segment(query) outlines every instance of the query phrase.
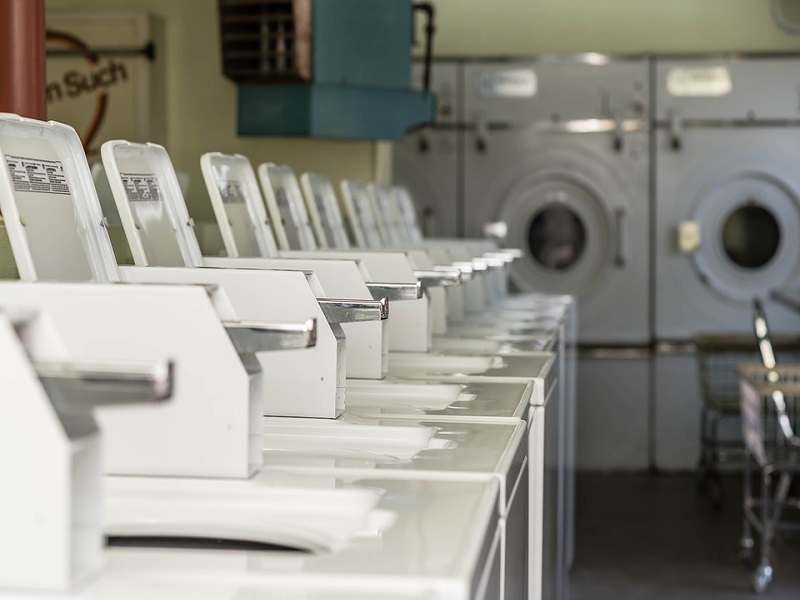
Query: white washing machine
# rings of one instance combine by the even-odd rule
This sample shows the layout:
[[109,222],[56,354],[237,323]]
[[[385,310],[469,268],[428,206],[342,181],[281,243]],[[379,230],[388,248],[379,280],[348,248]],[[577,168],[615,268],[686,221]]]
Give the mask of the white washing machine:
[[595,54],[576,57],[501,61],[477,61],[464,64],[463,85],[464,144],[463,197],[466,236],[481,236],[485,223],[501,221],[507,225],[506,245],[524,249],[524,257],[511,265],[511,281],[520,290],[577,295],[580,318],[578,338],[581,344],[647,344],[650,340],[649,315],[649,266],[648,63],[646,59],[616,59]]
[[[395,145],[393,156],[393,176],[396,183],[406,186],[410,190],[419,214],[420,222],[427,237],[453,237],[463,234],[463,225],[459,201],[460,153],[462,133],[459,128],[461,103],[461,63],[456,60],[435,61],[431,70],[431,91],[435,94],[436,102],[435,124],[412,131],[403,142]],[[412,81],[418,88],[421,84],[422,66],[416,63],[412,71]]]
[[659,341],[689,340],[698,331],[751,331],[751,303],[754,296],[762,297],[772,331],[796,333],[800,328],[797,315],[769,299],[771,289],[793,283],[800,274],[800,72],[800,57],[766,58],[751,57],[724,59],[668,59],[656,61],[655,204],[656,208],[655,255],[655,335]]

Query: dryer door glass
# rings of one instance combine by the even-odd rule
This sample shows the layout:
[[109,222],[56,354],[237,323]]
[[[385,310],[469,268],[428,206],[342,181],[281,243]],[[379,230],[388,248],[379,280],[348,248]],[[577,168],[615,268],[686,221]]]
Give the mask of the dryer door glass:
[[528,243],[531,254],[537,262],[546,268],[558,271],[568,270],[580,259],[584,251],[586,243],[586,229],[583,222],[577,213],[567,206],[556,204],[549,204],[534,215],[528,230]]
[[780,243],[780,227],[773,213],[768,209],[758,205],[752,200],[747,205],[738,207],[728,215],[722,228],[722,244],[727,255],[736,265],[748,269],[758,269],[770,262],[776,256]]

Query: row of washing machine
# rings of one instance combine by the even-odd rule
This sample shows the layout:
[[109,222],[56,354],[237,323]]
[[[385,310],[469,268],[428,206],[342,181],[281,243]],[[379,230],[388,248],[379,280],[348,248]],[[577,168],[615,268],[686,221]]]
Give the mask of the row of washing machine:
[[[770,298],[770,290],[792,284],[800,274],[800,101],[800,56],[613,56],[589,55],[524,59],[452,59],[433,63],[432,79],[438,110],[435,125],[414,132],[395,149],[394,177],[412,191],[426,215],[428,231],[451,235],[498,235],[525,252],[510,271],[517,289],[577,295],[580,313],[581,377],[579,464],[586,467],[692,467],[697,458],[699,391],[690,341],[700,331],[748,332],[752,297],[761,297],[776,331],[796,333],[800,327],[796,316]],[[614,415],[627,414],[624,424]]]
[[[288,249],[288,243],[313,233],[306,209],[317,201],[314,193],[304,197],[291,169],[277,165],[259,166],[262,188],[245,156],[210,153],[201,162],[230,257],[202,257],[169,155],[161,146],[117,141],[103,145],[103,167],[92,174],[75,131],[68,126],[0,114],[0,206],[21,280],[0,284],[0,396],[8,409],[0,427],[0,457],[7,490],[0,499],[0,597],[161,598],[563,598],[573,548],[570,365],[564,340],[576,317],[569,296],[503,295],[503,272],[515,254],[481,241],[410,241],[407,248]],[[118,267],[107,231],[116,218],[123,226],[136,266]],[[317,175],[308,189],[331,199],[324,177]],[[110,194],[115,212],[100,204],[95,180]],[[322,201],[317,217],[334,206]]]

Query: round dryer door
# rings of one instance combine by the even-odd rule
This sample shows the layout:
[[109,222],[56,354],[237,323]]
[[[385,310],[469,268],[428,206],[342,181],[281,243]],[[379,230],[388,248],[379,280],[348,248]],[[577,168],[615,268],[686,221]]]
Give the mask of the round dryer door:
[[507,225],[507,245],[523,249],[524,258],[512,264],[511,279],[518,289],[553,293],[582,294],[590,288],[614,262],[614,255],[619,249],[616,217],[610,205],[595,186],[575,174],[558,171],[544,171],[522,180],[508,192],[499,218]]
[[[724,178],[696,200],[690,226],[699,233],[699,240],[681,249],[691,254],[693,265],[701,280],[728,299],[749,302],[753,296],[767,294],[771,289],[785,284],[797,272],[800,256],[800,200],[793,189],[775,176],[762,172],[739,172]],[[682,241],[679,231],[679,248]]]

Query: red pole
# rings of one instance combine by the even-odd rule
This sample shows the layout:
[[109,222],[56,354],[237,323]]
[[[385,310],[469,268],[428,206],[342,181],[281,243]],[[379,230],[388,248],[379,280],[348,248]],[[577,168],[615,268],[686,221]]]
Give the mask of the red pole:
[[46,116],[45,0],[0,0],[0,112],[10,112],[33,118],[44,120]]

